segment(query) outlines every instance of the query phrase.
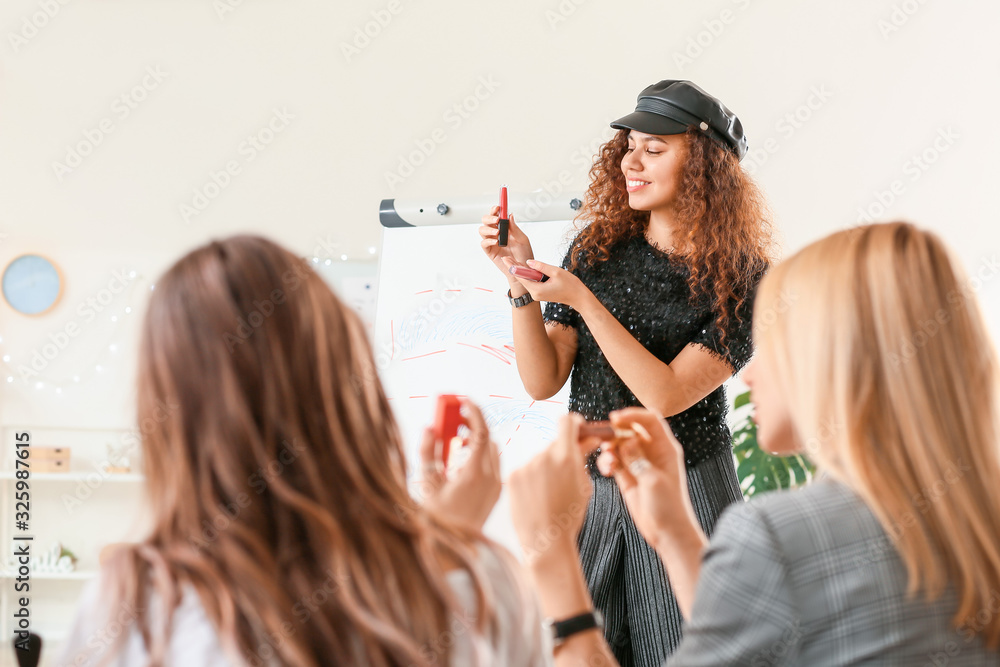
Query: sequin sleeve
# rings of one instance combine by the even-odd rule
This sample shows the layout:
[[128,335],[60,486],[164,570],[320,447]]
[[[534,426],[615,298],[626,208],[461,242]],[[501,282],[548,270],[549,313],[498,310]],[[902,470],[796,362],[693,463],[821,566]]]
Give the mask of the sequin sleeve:
[[734,374],[738,373],[749,361],[753,354],[752,334],[753,306],[757,288],[764,272],[762,271],[756,274],[751,288],[746,294],[741,304],[737,308],[737,301],[734,297],[729,303],[729,316],[724,331],[718,324],[717,311],[713,310],[707,312],[702,321],[702,326],[698,329],[690,342],[702,345],[719,357],[725,360],[734,370]]
[[[574,329],[578,327],[580,320],[579,312],[567,305],[555,302],[546,302],[543,311],[543,319],[546,323],[550,322],[554,322]],[[568,251],[565,256],[561,264],[561,268],[569,270],[570,256],[571,251]]]

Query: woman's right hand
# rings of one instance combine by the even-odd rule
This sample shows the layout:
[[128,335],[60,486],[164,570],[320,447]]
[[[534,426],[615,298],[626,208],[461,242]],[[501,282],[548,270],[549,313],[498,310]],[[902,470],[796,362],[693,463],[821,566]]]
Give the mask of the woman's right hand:
[[488,257],[507,278],[513,285],[517,279],[510,274],[507,266],[503,261],[503,257],[510,257],[516,264],[524,265],[528,259],[534,259],[532,249],[528,238],[515,223],[513,214],[509,214],[509,224],[508,243],[506,247],[500,247],[497,242],[500,206],[494,206],[488,214],[483,216],[479,233],[481,237],[481,246]]
[[477,530],[481,530],[500,496],[501,484],[499,453],[496,443],[491,440],[488,427],[481,412],[475,404],[465,397],[462,401],[462,423],[468,427],[470,432],[463,447],[469,447],[469,456],[465,464],[456,470],[446,472],[444,468],[443,451],[443,442],[436,439],[433,428],[426,428],[420,449],[423,466],[423,486],[424,506],[430,509]]

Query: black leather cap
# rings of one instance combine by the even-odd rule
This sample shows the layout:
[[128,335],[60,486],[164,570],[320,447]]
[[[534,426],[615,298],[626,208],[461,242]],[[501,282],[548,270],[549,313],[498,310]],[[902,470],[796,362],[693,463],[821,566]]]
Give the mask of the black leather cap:
[[732,151],[741,161],[749,148],[740,120],[721,101],[707,93],[692,82],[685,80],[663,80],[644,89],[638,97],[636,111],[611,123],[611,127],[617,129],[630,129],[649,134],[666,135],[683,133],[691,124]]

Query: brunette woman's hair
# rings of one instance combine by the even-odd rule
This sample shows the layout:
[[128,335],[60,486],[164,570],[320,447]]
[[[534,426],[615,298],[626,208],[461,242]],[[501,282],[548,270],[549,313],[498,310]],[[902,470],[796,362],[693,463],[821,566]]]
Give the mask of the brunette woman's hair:
[[[705,295],[716,314],[723,341],[729,318],[734,316],[773,259],[773,236],[770,214],[762,194],[752,179],[741,167],[737,156],[692,126],[684,133],[686,154],[679,181],[674,253],[689,269],[688,284],[693,300]],[[571,255],[570,267],[575,270],[582,264],[592,266],[609,259],[611,245],[644,234],[651,213],[630,208],[621,162],[628,148],[629,130],[620,130],[602,146],[590,171],[590,185],[577,220],[587,223],[578,236]]]
[[908,571],[908,594],[933,601],[951,585],[958,596],[952,624],[968,639],[980,634],[988,647],[1000,648],[1000,617],[993,606],[1000,582],[1000,361],[971,282],[961,263],[935,234],[902,221],[845,229],[812,244],[773,268],[761,283],[755,304],[754,333],[756,347],[770,360],[797,437],[818,467],[858,492],[878,518]]
[[136,620],[154,665],[162,665],[171,632],[172,611],[187,583],[193,587],[225,650],[250,664],[318,665],[448,665],[453,613],[465,614],[446,580],[444,561],[469,571],[479,602],[474,627],[482,633],[494,617],[492,592],[477,550],[487,540],[478,532],[452,525],[423,509],[407,491],[404,453],[399,432],[376,372],[361,321],[302,259],[263,237],[243,235],[212,242],[181,258],[156,284],[145,317],[138,371],[138,416],[152,517],[152,534],[143,542],[117,549],[104,568],[117,603],[144,610],[153,591],[169,613],[153,628],[154,615],[139,613]]

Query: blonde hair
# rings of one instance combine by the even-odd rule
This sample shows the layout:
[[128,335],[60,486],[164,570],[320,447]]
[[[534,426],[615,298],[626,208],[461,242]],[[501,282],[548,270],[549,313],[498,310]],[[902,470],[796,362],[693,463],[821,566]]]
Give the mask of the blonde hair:
[[771,270],[760,285],[754,316],[756,346],[768,352],[797,436],[819,468],[857,491],[876,515],[903,560],[908,573],[908,597],[923,591],[926,600],[937,599],[949,584],[955,586],[959,602],[952,624],[983,636],[989,648],[1000,645],[1000,618],[989,606],[991,596],[1000,594],[1000,399],[997,355],[970,283],[959,263],[937,236],[903,221],[847,229],[811,244]]
[[[311,667],[328,664],[445,666],[450,661],[450,631],[455,615],[468,617],[446,578],[442,558],[469,572],[478,600],[472,625],[485,635],[494,621],[494,592],[476,548],[489,542],[480,532],[453,525],[423,509],[408,493],[402,440],[380,383],[361,323],[304,261],[271,241],[255,236],[237,236],[206,244],[179,260],[158,282],[145,317],[138,372],[138,412],[153,521],[152,533],[144,542],[116,550],[106,568],[110,593],[119,605],[144,609],[154,589],[170,610],[180,600],[181,584],[192,584],[224,646],[251,664],[266,662]],[[145,611],[136,618],[154,666],[163,664],[173,618],[168,612],[159,628],[151,628],[152,618]]]

